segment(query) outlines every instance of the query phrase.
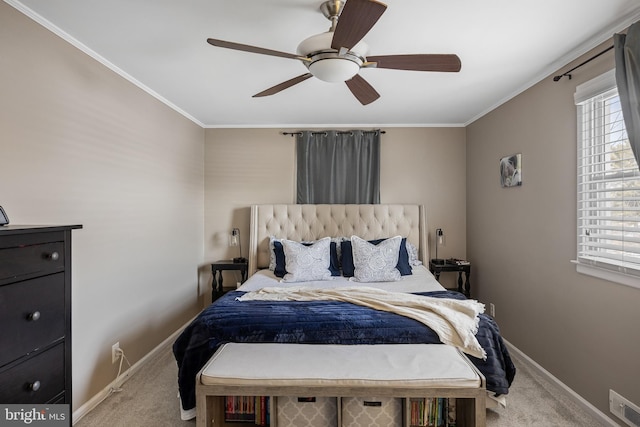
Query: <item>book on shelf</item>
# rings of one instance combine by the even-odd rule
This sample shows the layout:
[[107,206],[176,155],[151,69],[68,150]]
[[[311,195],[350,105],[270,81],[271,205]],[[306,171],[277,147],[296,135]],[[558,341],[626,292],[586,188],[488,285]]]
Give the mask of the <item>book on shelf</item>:
[[456,425],[456,403],[457,403],[455,398],[451,398],[447,399],[447,416],[446,420],[447,424],[445,424],[449,427],[455,427]]
[[446,264],[455,265],[470,265],[470,262],[466,260],[462,259],[452,258],[450,258],[446,260]]
[[411,427],[456,427],[456,403],[455,398],[410,398],[410,417],[409,422]]
[[254,423],[259,426],[268,426],[270,421],[269,406],[269,396],[225,396],[225,421],[228,422]]

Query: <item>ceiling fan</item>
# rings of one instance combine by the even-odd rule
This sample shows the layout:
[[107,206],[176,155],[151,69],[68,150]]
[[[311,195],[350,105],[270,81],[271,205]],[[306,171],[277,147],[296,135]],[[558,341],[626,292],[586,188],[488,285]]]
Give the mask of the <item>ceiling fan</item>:
[[461,61],[456,54],[419,54],[368,56],[368,46],[362,40],[386,10],[387,6],[376,0],[328,0],[321,5],[320,10],[332,23],[329,31],[312,36],[302,41],[297,48],[297,54],[293,54],[249,45],[209,38],[207,42],[214,46],[260,54],[298,60],[307,67],[309,72],[276,85],[253,96],[260,97],[276,94],[313,76],[326,82],[344,82],[361,104],[366,106],[380,97],[376,90],[363,78],[358,73],[361,68],[377,68],[422,71],[457,72],[461,70]]

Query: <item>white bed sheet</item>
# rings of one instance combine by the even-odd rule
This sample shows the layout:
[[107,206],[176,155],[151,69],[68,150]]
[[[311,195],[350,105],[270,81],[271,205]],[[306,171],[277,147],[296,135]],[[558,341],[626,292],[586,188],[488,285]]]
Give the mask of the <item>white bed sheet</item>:
[[420,292],[440,291],[445,289],[435,278],[431,272],[423,265],[412,266],[412,275],[402,276],[401,280],[390,282],[359,282],[350,280],[342,276],[334,276],[331,280],[321,281],[293,282],[284,282],[279,278],[275,276],[273,272],[267,269],[259,270],[238,288],[238,290],[247,292],[261,289],[267,287],[297,287],[302,286],[316,288],[336,288],[362,285],[394,292],[405,292],[409,293]]

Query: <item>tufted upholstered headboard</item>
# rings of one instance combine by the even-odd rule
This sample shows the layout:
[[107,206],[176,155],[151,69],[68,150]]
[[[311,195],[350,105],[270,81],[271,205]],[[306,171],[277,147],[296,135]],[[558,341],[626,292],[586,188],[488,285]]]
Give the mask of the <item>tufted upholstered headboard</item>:
[[269,236],[300,241],[310,241],[325,237],[348,237],[356,235],[366,239],[386,238],[401,235],[417,247],[420,259],[424,261],[428,259],[427,229],[426,216],[423,206],[398,204],[346,205],[323,204],[315,205],[285,204],[267,204],[251,206],[251,217],[249,251],[249,275],[253,274],[259,269],[267,268],[270,260],[269,251]]

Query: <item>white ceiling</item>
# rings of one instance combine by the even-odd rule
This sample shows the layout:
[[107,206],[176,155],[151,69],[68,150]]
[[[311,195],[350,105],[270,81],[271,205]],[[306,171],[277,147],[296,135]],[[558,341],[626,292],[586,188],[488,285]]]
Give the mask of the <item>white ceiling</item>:
[[204,127],[389,126],[459,126],[468,124],[629,25],[640,17],[640,2],[636,0],[446,0],[387,0],[388,9],[365,38],[372,55],[419,53],[457,53],[463,63],[460,73],[442,73],[371,69],[359,72],[382,96],[373,103],[363,107],[343,83],[326,83],[313,78],[272,96],[261,98],[251,98],[258,92],[306,72],[300,61],[212,47],[205,40],[210,37],[292,53],[303,39],[329,29],[330,22],[318,11],[322,0],[153,0],[4,0]]

